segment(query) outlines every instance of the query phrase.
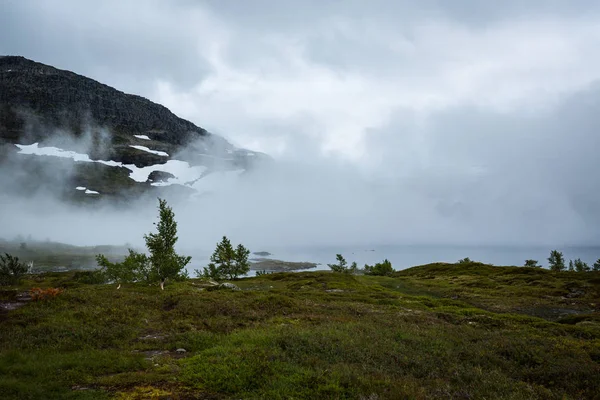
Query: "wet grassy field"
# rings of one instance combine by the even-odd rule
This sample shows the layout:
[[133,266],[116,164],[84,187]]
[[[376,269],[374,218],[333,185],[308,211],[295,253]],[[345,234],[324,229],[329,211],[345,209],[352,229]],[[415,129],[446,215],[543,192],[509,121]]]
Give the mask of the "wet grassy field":
[[[142,399],[151,398],[194,399],[345,399],[492,399],[600,399],[600,273],[555,273],[539,269],[489,266],[474,264],[431,264],[398,272],[392,277],[353,276],[323,272],[277,273],[234,281],[241,290],[212,290],[200,280],[169,284],[162,292],[156,286],[126,285],[117,291],[114,285],[93,285],[87,272],[49,273],[30,278],[18,287],[2,288],[0,302],[23,305],[17,309],[0,311],[0,391],[5,399]],[[54,298],[42,301],[18,301],[18,297],[32,287],[59,287],[64,291]]]

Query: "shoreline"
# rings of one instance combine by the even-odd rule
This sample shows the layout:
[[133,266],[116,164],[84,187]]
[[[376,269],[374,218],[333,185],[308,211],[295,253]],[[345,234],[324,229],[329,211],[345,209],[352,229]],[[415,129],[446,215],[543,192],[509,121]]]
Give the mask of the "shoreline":
[[255,271],[283,272],[288,272],[304,270],[315,268],[321,264],[310,262],[295,262],[266,258],[255,258],[250,260],[250,270]]

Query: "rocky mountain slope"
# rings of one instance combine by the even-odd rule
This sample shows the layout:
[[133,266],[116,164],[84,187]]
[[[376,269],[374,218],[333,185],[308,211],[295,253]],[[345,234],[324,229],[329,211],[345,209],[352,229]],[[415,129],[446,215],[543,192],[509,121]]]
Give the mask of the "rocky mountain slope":
[[21,57],[0,56],[0,182],[7,190],[29,193],[43,189],[57,192],[64,197],[85,199],[110,196],[127,197],[169,190],[177,190],[203,192],[209,190],[202,183],[237,176],[270,159],[264,154],[236,148],[222,137],[212,134],[188,121],[178,117],[163,106],[136,95],[128,94],[73,72],[62,70]]

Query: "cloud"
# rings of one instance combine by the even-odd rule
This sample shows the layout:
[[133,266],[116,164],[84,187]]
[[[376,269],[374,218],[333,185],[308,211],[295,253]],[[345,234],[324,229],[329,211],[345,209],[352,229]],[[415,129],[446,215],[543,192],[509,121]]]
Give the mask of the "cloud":
[[[0,19],[0,36],[10,39],[0,44],[0,53],[18,54],[75,71],[166,105],[175,113],[242,146],[271,154],[278,160],[280,170],[255,179],[243,196],[211,199],[189,224],[203,221],[251,241],[259,229],[263,242],[382,242],[596,243],[600,228],[600,183],[595,173],[600,166],[594,153],[600,143],[597,136],[600,68],[600,6],[595,1],[511,1],[495,4],[477,1],[345,1],[289,3],[260,0],[252,2],[227,1],[121,2],[114,0],[92,4],[73,1],[8,2]],[[218,234],[207,228],[207,242]],[[227,215],[225,205],[238,211]]]

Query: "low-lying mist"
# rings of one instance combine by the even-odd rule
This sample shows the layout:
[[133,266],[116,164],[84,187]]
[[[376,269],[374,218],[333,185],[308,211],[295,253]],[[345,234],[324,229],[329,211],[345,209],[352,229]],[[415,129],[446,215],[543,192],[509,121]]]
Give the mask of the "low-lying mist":
[[[411,178],[372,179],[353,166],[324,161],[310,162],[276,160],[271,164],[246,172],[233,179],[227,178],[211,192],[189,197],[166,196],[175,212],[179,230],[179,247],[191,252],[211,250],[221,236],[225,235],[256,250],[290,246],[366,245],[381,244],[528,244],[561,243],[567,232],[576,230],[571,219],[556,207],[537,214],[534,209],[524,220],[524,210],[532,204],[516,207],[508,202],[503,204],[483,190],[487,188],[486,182],[476,178],[462,184],[463,192],[451,191],[456,185],[446,180],[428,182]],[[143,234],[153,230],[153,223],[157,221],[157,199],[145,197],[122,204],[102,203],[85,207],[62,201],[45,189],[28,198],[5,192],[0,197],[0,237],[9,238],[20,235],[79,245],[126,244],[143,248]],[[553,227],[557,222],[557,216],[562,230],[539,229],[545,225]],[[55,178],[67,175],[63,172],[56,171]]]
[[[219,172],[202,177],[194,186],[201,189],[195,196],[164,194],[176,215],[179,231],[178,247],[191,252],[210,252],[223,235],[254,250],[267,250],[271,247],[440,244],[459,245],[542,245],[546,246],[595,245],[599,234],[597,160],[598,136],[589,134],[589,122],[595,118],[590,103],[573,96],[551,110],[529,115],[495,113],[472,109],[445,111],[432,117],[427,129],[410,124],[410,116],[373,132],[365,141],[364,150],[368,157],[352,162],[320,153],[313,144],[299,143],[292,157],[284,154],[239,174]],[[88,206],[63,201],[52,188],[63,186],[72,173],[73,161],[55,163],[55,157],[9,154],[3,158],[0,178],[0,238],[10,239],[18,235],[82,245],[105,244],[143,246],[143,234],[150,232],[157,217],[157,200],[155,196],[141,196],[126,203],[101,202]],[[111,135],[102,129],[98,135],[84,135],[70,143],[70,135],[64,134],[50,142],[80,152],[98,145],[106,152]],[[16,181],[26,175],[22,164],[13,161],[35,156],[44,166],[27,172],[28,186],[39,187],[35,194],[20,195]],[[216,145],[195,143],[170,158],[187,157],[202,148],[205,153],[215,152],[216,161],[230,150],[218,139]],[[583,98],[595,98],[597,91],[590,91]]]

